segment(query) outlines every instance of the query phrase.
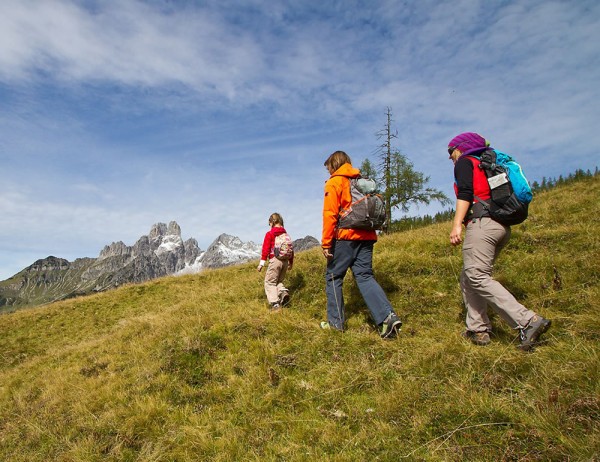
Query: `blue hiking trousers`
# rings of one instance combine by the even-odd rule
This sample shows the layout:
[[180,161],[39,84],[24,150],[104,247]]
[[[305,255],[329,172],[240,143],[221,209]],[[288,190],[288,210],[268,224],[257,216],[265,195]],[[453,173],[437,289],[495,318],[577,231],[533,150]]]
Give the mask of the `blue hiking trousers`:
[[333,258],[328,261],[326,272],[327,315],[330,326],[339,330],[343,330],[345,319],[345,314],[342,287],[344,278],[349,268],[351,269],[360,292],[371,314],[374,321],[377,325],[381,324],[389,314],[393,311],[392,307],[383,290],[374,278],[372,263],[374,241],[361,241],[337,240],[332,248]]

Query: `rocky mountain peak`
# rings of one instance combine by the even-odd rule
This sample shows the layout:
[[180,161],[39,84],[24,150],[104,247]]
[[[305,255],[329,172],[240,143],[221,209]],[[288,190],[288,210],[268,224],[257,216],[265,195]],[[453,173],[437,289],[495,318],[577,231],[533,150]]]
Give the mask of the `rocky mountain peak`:
[[224,233],[220,235],[215,240],[212,245],[224,245],[231,248],[241,248],[244,243],[237,237]]
[[157,223],[152,226],[152,227],[148,235],[150,242],[153,242],[161,239],[167,232],[167,225],[164,223]]
[[181,237],[181,229],[177,222],[175,221],[171,221],[168,226],[167,231],[167,235],[175,235]]
[[106,245],[100,253],[98,258],[101,259],[118,256],[126,256],[130,254],[131,249],[125,245],[122,241],[114,242],[109,245]]
[[312,236],[306,236],[306,237],[295,240],[293,244],[295,252],[298,252],[310,249],[316,247],[320,245],[320,243],[317,239]]

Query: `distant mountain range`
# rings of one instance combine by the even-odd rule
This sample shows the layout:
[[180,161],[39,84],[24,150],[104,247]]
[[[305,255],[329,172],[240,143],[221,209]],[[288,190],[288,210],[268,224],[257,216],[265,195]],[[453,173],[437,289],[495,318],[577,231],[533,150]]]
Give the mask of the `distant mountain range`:
[[[261,250],[260,246],[251,241],[244,243],[238,237],[222,234],[204,251],[199,248],[196,239],[182,240],[180,226],[173,220],[167,225],[161,222],[153,225],[148,235],[141,236],[133,246],[127,246],[120,240],[104,247],[97,258],[79,258],[72,262],[52,256],[39,260],[7,280],[0,282],[0,311],[29,306],[33,306],[82,295],[108,290],[129,283],[138,283],[164,276],[195,273],[208,269],[223,267],[259,259]],[[319,241],[310,235],[293,242],[296,252],[319,246]]]

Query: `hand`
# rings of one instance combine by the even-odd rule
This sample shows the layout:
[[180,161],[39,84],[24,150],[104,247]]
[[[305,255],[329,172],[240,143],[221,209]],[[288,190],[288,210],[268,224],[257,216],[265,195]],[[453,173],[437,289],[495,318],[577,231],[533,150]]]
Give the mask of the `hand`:
[[322,251],[323,254],[326,259],[329,260],[332,258],[333,258],[333,254],[331,253],[331,249],[327,248],[323,248]]
[[462,243],[462,225],[460,224],[458,225],[454,225],[452,230],[450,234],[450,241],[453,246],[454,246],[458,245]]
[[257,271],[260,272],[261,272],[261,271],[263,267],[263,265],[259,264],[257,268]]

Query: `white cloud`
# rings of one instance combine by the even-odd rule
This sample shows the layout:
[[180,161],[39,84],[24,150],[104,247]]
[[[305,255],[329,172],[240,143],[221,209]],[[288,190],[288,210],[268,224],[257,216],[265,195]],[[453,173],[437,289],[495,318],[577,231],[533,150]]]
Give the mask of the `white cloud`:
[[391,105],[399,135],[396,145],[429,177],[432,185],[451,194],[452,177],[443,146],[460,131],[479,131],[499,148],[518,156],[528,176],[556,176],[596,165],[598,106],[600,3],[592,1],[567,2],[548,0],[517,2],[471,0],[402,2],[383,0],[368,2],[273,1],[178,3],[133,1],[5,0],[0,3],[0,162],[4,179],[0,199],[0,214],[7,225],[0,228],[0,242],[16,242],[17,256],[6,243],[0,251],[0,279],[9,276],[25,255],[93,256],[114,239],[130,244],[159,221],[178,220],[185,237],[196,237],[203,247],[224,231],[246,240],[262,240],[267,215],[276,210],[283,214],[291,234],[319,234],[325,156],[337,149],[345,149],[358,164],[380,144],[374,134],[383,127],[385,108]]
[[217,92],[223,96],[234,97],[236,92],[243,87],[247,78],[255,76],[261,68],[261,55],[253,41],[241,28],[229,28],[209,11],[184,11],[167,14],[140,2],[102,2],[100,10],[88,10],[84,5],[64,0],[51,2],[39,1],[5,1],[0,8],[0,26],[2,42],[0,65],[5,78],[13,80],[26,78],[38,80],[48,75],[65,82],[110,81],[118,84],[152,86],[180,83],[202,92]]

